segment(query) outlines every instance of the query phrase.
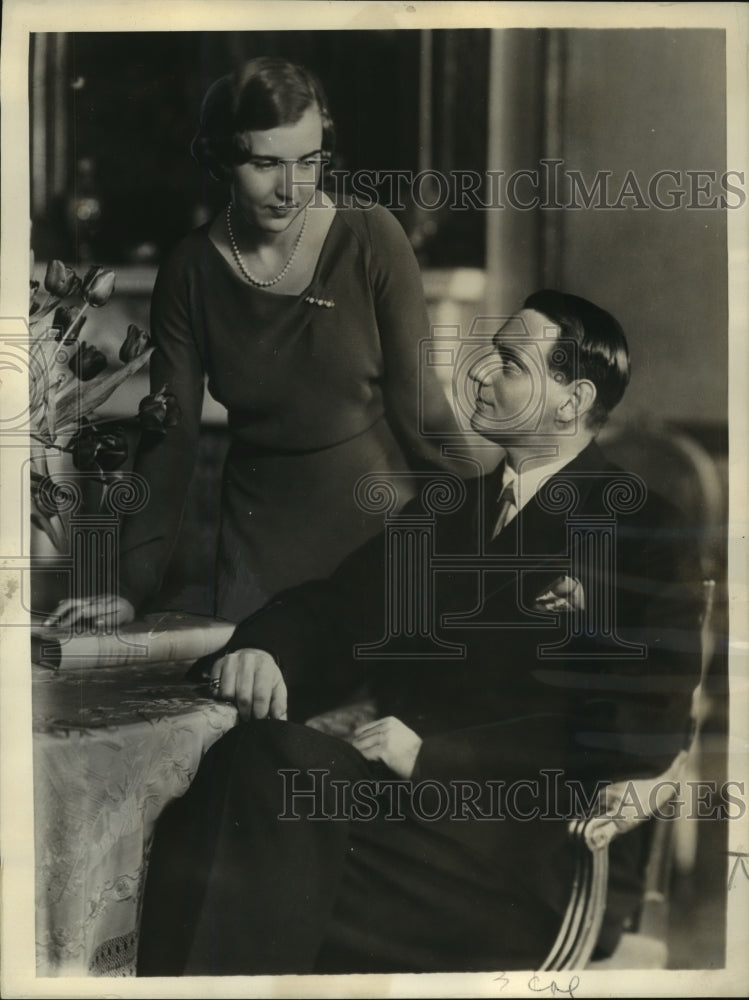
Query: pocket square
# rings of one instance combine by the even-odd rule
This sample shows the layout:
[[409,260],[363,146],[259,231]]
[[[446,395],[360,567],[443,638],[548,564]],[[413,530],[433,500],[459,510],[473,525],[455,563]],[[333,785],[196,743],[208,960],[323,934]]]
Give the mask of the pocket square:
[[560,576],[551,584],[549,588],[541,592],[534,601],[533,610],[539,612],[557,612],[570,613],[584,610],[585,604],[584,588],[579,580],[566,576]]

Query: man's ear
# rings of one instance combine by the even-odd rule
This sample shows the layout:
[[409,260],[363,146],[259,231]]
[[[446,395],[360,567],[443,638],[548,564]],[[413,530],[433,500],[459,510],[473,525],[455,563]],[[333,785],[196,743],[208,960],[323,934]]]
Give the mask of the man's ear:
[[590,410],[596,401],[597,391],[593,382],[588,379],[580,379],[569,383],[565,400],[558,406],[557,417],[563,423],[568,424],[574,420],[581,420]]

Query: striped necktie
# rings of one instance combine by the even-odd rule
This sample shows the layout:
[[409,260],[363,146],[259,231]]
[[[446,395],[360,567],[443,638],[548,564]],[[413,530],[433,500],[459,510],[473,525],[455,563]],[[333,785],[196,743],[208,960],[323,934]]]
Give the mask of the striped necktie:
[[510,482],[504,487],[499,496],[497,503],[498,511],[497,518],[492,535],[492,540],[497,537],[506,525],[512,513],[517,511],[514,483]]

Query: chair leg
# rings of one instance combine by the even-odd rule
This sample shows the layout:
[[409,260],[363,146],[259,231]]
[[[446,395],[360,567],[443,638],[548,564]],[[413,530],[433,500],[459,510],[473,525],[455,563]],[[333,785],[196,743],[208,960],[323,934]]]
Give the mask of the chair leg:
[[585,968],[596,945],[605,909],[608,877],[608,846],[590,850],[585,841],[585,828],[589,820],[578,820],[573,823],[571,829],[576,857],[571,896],[558,936],[539,971],[562,971],[568,969]]

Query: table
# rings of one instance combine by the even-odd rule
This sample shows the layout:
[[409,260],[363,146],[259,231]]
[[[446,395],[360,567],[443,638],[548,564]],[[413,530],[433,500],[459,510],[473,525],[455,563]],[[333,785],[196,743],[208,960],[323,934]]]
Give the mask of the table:
[[236,707],[210,699],[205,685],[185,681],[188,662],[55,671],[32,666],[37,976],[86,975],[126,976],[135,974],[139,912],[150,844],[156,820],[166,805],[186,791],[207,748],[237,723]]

